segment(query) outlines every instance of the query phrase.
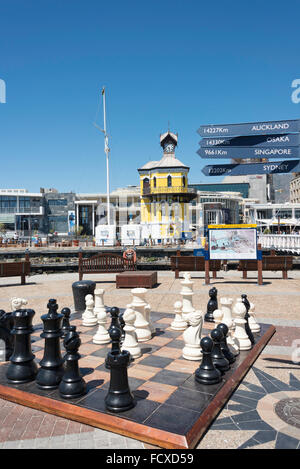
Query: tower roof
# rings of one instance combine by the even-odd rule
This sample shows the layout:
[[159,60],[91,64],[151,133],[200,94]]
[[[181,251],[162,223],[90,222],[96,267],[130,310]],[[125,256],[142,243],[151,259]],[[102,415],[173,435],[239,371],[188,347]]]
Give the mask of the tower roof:
[[141,170],[146,170],[168,168],[179,168],[188,169],[190,168],[176,158],[175,157],[174,155],[170,154],[164,154],[161,160],[157,161],[152,161],[148,162],[140,168],[138,169]]
[[164,143],[166,140],[171,141],[173,141],[175,145],[177,145],[178,139],[178,135],[173,133],[169,131],[166,132],[160,135],[160,144],[163,148]]

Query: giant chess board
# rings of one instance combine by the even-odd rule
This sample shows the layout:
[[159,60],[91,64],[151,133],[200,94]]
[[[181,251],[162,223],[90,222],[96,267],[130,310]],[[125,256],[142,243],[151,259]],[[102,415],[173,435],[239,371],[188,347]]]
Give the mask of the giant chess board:
[[[151,316],[156,332],[151,340],[141,344],[142,356],[134,361],[128,368],[129,384],[135,399],[135,407],[128,411],[117,414],[109,412],[105,409],[104,399],[108,391],[110,374],[103,364],[111,345],[95,345],[92,340],[98,326],[91,328],[81,326],[81,315],[74,313],[71,318],[71,324],[76,325],[82,342],[80,349],[81,358],[79,362],[81,372],[87,384],[87,394],[81,398],[69,400],[61,398],[57,390],[47,391],[38,389],[35,382],[18,385],[12,385],[5,380],[8,363],[0,363],[0,397],[30,407],[93,426],[124,435],[165,448],[177,448],[181,449],[194,448],[245,375],[275,332],[274,326],[262,324],[260,333],[255,335],[255,344],[251,350],[242,352],[237,357],[236,361],[224,375],[222,380],[219,384],[207,386],[197,383],[193,374],[201,362],[185,360],[182,356],[183,341],[181,332],[171,331],[170,324],[175,315],[152,311]],[[43,356],[44,340],[40,338],[43,325],[37,325],[32,336],[32,349],[38,362]],[[215,326],[211,323],[204,323],[202,336],[208,335]]]

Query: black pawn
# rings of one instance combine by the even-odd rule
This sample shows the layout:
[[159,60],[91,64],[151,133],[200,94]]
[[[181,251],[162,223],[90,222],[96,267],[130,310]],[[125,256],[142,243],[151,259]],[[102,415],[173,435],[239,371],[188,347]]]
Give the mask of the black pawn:
[[223,334],[221,330],[216,328],[217,329],[213,329],[211,333],[211,337],[213,341],[213,349],[211,354],[212,360],[216,368],[222,372],[222,373],[228,370],[229,370],[230,366],[229,367],[229,362],[225,357],[221,349],[221,342],[223,338]]
[[121,334],[121,329],[115,327],[110,330],[110,336],[113,344],[112,351],[108,353],[107,360],[110,371],[110,384],[108,393],[105,398],[105,404],[108,411],[116,413],[126,411],[134,407],[134,400],[129,388],[127,368],[130,362],[130,353],[125,350],[121,352],[117,351],[117,347],[120,342]]
[[221,377],[221,373],[214,365],[211,357],[211,353],[213,348],[213,340],[209,337],[205,337],[201,339],[200,344],[202,351],[203,356],[202,361],[200,367],[196,370],[195,375],[195,380],[200,383],[205,385],[216,384],[220,382],[222,378]]
[[119,308],[115,307],[111,307],[113,308],[110,308],[111,322],[110,326],[108,330],[108,334],[109,333],[111,328],[116,327],[120,329],[121,327],[119,319]]
[[37,366],[34,360],[35,357],[31,349],[31,333],[33,332],[32,321],[33,317],[35,314],[34,310],[30,309],[21,309],[13,312],[12,314],[14,325],[11,333],[14,337],[14,350],[12,355],[10,358],[10,364],[7,370],[6,376],[9,381],[15,384],[26,383],[34,380],[37,373]]
[[246,308],[246,312],[244,318],[246,321],[245,326],[245,330],[252,345],[254,345],[255,341],[254,337],[249,325],[249,320],[250,314],[249,316],[250,304],[246,294],[242,294],[241,297],[242,297],[242,301]]
[[45,341],[44,355],[40,363],[40,367],[36,379],[37,386],[42,389],[56,389],[61,381],[64,370],[63,363],[63,359],[61,354],[60,339],[63,335],[61,328],[63,315],[57,313],[58,306],[55,299],[50,299],[47,306],[49,310],[47,314],[41,316],[44,326],[41,336]]
[[210,322],[214,322],[213,312],[217,309],[218,309],[217,292],[217,289],[214,287],[209,290],[209,296],[210,298],[207,305],[207,311],[204,317],[205,321]]
[[61,396],[66,399],[77,398],[85,394],[86,392],[86,384],[80,373],[79,368],[78,361],[81,356],[78,352],[81,342],[75,326],[70,326],[69,332],[67,334],[64,340],[64,346],[66,350],[66,355],[64,356],[65,366],[65,371],[63,375],[62,379],[59,385],[59,392]]
[[62,331],[63,333],[62,338],[64,339],[69,331],[71,326],[70,325],[70,318],[71,312],[70,308],[69,308],[66,307],[61,310],[61,314],[63,315],[62,327]]
[[223,337],[220,344],[221,348],[221,350],[226,359],[230,362],[228,363],[231,364],[235,362],[236,361],[236,357],[234,355],[230,350],[228,346],[226,338],[228,334],[228,330],[229,330],[227,325],[223,323],[221,323],[217,325],[217,329],[221,330],[222,334],[223,332]]
[[0,310],[0,339],[5,348],[0,352],[2,352],[1,361],[8,361],[13,353],[14,345],[14,337],[11,333],[14,323],[12,313],[7,313],[3,310]]

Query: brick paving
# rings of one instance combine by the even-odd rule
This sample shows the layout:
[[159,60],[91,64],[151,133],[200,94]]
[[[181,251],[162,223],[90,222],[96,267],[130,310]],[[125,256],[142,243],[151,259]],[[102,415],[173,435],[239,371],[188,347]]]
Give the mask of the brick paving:
[[[258,287],[254,278],[243,280],[239,272],[230,272],[218,274],[219,278],[210,283],[218,288],[218,296],[230,296],[234,298],[245,292],[256,306],[256,315],[259,322],[274,323],[277,331],[262,354],[232,396],[199,444],[197,448],[300,448],[300,429],[282,422],[275,413],[273,403],[283,396],[300,396],[300,363],[292,362],[292,354],[295,350],[294,341],[300,340],[300,271],[294,271],[289,274],[291,280],[281,280],[278,275],[270,273],[265,278],[265,286]],[[109,432],[25,407],[0,399],[0,448],[67,448],[97,448],[120,449],[151,448],[152,446]],[[57,298],[60,308],[74,305],[70,285],[79,278],[76,274],[33,275],[26,286],[19,285],[19,280],[0,278],[0,308],[9,311],[9,301],[14,295],[28,298],[28,306],[36,311],[35,324],[40,322],[40,315],[45,313],[47,300],[51,297]],[[147,299],[154,310],[172,313],[174,302],[179,299],[180,280],[175,280],[172,272],[160,272],[159,277],[159,286],[147,293]],[[125,307],[131,297],[129,290],[115,290],[114,275],[96,275],[86,277],[97,281],[97,287],[105,289],[105,303],[109,306]],[[196,307],[205,311],[209,287],[204,285],[203,276],[193,274]],[[194,364],[181,359],[179,354],[177,361],[184,365],[187,372],[194,370]],[[145,367],[142,363],[136,366],[134,377],[142,376]],[[84,377],[86,380],[99,379],[102,372],[96,371]],[[171,385],[162,385],[164,393],[170,392]],[[95,366],[104,361],[101,357],[95,357]],[[37,359],[42,357],[42,349],[36,352]],[[154,387],[147,391],[157,393],[158,389]],[[82,346],[90,349],[92,344],[83,344]],[[147,372],[151,374],[151,368],[147,365]],[[174,367],[174,361],[170,366],[170,372]],[[162,337],[155,338],[161,342]]]

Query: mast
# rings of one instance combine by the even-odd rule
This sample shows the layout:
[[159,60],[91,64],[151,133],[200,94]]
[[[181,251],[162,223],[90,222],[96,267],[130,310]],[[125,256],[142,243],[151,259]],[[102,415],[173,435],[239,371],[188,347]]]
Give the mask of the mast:
[[102,88],[103,103],[103,107],[104,127],[104,151],[106,155],[106,175],[107,197],[107,223],[109,226],[110,222],[110,196],[109,175],[109,152],[110,150],[108,144],[108,136],[106,132],[106,108],[105,91],[105,87]]

